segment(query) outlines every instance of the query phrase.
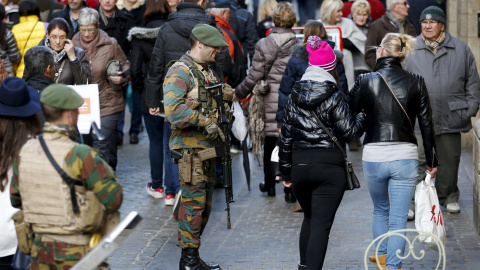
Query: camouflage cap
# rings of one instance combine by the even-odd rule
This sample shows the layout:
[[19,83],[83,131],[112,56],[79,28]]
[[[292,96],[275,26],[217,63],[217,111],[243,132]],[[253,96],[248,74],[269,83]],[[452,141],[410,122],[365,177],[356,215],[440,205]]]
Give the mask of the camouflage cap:
[[77,93],[71,88],[66,85],[62,84],[52,84],[46,88],[42,91],[40,101],[44,104],[50,106],[54,108],[66,110],[73,110],[78,108],[83,105],[84,99]]
[[201,43],[211,47],[228,47],[228,45],[226,41],[224,36],[221,34],[219,30],[209,25],[205,24],[198,24],[193,28],[192,32],[193,36]]

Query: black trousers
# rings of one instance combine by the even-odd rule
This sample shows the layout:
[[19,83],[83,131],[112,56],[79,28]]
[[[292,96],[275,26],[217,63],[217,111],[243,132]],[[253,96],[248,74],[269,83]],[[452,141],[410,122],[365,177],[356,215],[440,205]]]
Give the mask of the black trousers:
[[269,136],[265,136],[264,150],[264,154],[263,161],[264,165],[265,185],[266,188],[271,188],[275,186],[275,177],[272,173],[271,166],[271,156],[274,148],[275,148],[278,137]]
[[301,153],[293,153],[292,181],[293,185],[293,190],[304,212],[304,218],[301,229],[299,242],[300,250],[300,264],[307,265],[307,269],[313,269],[317,270],[322,268],[328,244],[329,236],[336,212],[340,204],[344,194],[346,183],[346,174],[343,156],[339,150],[329,149],[324,149],[320,150],[306,150]]

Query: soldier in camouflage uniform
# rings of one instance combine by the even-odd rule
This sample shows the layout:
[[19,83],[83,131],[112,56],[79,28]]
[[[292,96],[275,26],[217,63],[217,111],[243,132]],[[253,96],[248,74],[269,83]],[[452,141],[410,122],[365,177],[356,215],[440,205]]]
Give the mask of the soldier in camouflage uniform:
[[[206,149],[211,149],[215,144],[214,140],[219,137],[226,140],[221,130],[216,124],[216,107],[205,87],[220,83],[221,79],[213,70],[215,55],[220,51],[220,47],[228,46],[220,31],[206,24],[199,24],[194,27],[190,36],[191,49],[169,68],[163,85],[164,93],[164,101],[166,120],[171,123],[174,129],[169,142],[170,149],[181,152],[183,156],[178,161],[182,194],[178,208],[178,237],[179,242],[182,249],[182,256],[180,260],[180,269],[190,269],[194,270],[207,269],[220,269],[219,265],[206,265],[199,257],[200,238],[205,228],[211,211],[212,197],[215,181],[215,158],[203,159],[197,154]],[[232,94],[231,89],[229,94],[224,94],[224,100],[231,100]]]
[[[74,90],[64,85],[57,84],[47,87],[41,94],[42,109],[47,121],[44,127],[43,137],[50,153],[61,168],[70,178],[74,179],[77,203],[80,213],[74,213],[70,189],[50,162],[42,148],[38,138],[32,138],[23,146],[18,157],[13,161],[13,173],[11,189],[11,202],[13,207],[23,209],[25,221],[29,223],[34,233],[34,239],[31,251],[32,262],[31,269],[69,269],[81,258],[86,254],[91,236],[95,231],[101,231],[102,220],[98,215],[112,213],[118,210],[122,202],[122,189],[113,170],[101,157],[97,151],[86,145],[79,144],[73,141],[77,135],[76,128],[77,118],[79,113],[78,108],[83,105],[84,101]],[[86,232],[86,220],[83,214],[94,209],[82,203],[82,198],[88,200],[87,192],[96,201],[101,210],[94,213],[99,228]]]

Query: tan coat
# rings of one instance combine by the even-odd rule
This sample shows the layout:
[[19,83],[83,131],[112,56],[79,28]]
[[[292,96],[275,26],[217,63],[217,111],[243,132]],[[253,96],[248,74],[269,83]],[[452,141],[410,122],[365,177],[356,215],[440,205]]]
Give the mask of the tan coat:
[[267,80],[270,86],[270,92],[264,96],[265,124],[265,135],[268,136],[278,137],[277,124],[275,119],[278,108],[278,92],[283,74],[291,55],[291,51],[295,45],[300,43],[291,29],[273,28],[270,33],[266,38],[262,38],[256,45],[252,64],[247,76],[241,84],[236,87],[235,94],[239,99],[245,98],[253,89],[256,83],[261,80],[270,67],[278,49],[283,45],[283,47],[277,57],[268,75]]
[[107,80],[106,71],[107,64],[112,60],[117,60],[124,65],[122,67],[123,71],[129,69],[130,64],[127,58],[115,39],[110,37],[103,31],[99,29],[97,34],[99,38],[92,41],[97,43],[95,44],[87,44],[89,48],[93,48],[90,53],[84,42],[81,42],[81,37],[80,32],[74,35],[72,40],[77,47],[81,48],[87,52],[90,65],[92,79],[91,84],[98,84],[99,88],[100,110],[101,117],[106,116],[119,112],[121,112],[124,108],[124,100],[122,91],[114,91]]

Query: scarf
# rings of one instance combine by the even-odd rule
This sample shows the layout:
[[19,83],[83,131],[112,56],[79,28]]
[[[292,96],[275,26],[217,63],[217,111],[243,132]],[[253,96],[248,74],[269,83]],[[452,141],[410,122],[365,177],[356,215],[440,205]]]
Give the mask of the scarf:
[[79,38],[80,42],[80,47],[87,53],[88,57],[96,50],[96,45],[98,44],[100,37],[100,33],[101,29],[99,29],[95,37],[92,41],[88,42],[85,42],[81,37]]
[[[99,9],[99,13],[101,18],[104,23],[105,26],[108,25],[108,19],[103,10],[100,5]],[[115,16],[115,11],[111,17],[112,18],[116,17]]]
[[385,11],[387,12],[385,14],[390,21],[393,22],[394,26],[398,29],[399,33],[404,33],[405,27],[406,18],[402,19],[398,18],[389,11]]
[[422,34],[422,38],[425,44],[433,53],[435,55],[440,46],[444,41],[446,36],[445,31],[442,31],[442,33],[440,35],[437,39],[433,41],[428,39]]
[[54,62],[57,63],[61,62],[64,58],[65,59],[67,55],[64,49],[63,49],[59,52],[56,51],[52,48],[51,48],[49,44],[50,44],[48,37],[49,36],[46,36],[44,42],[44,46],[50,49],[52,52],[54,56]]

